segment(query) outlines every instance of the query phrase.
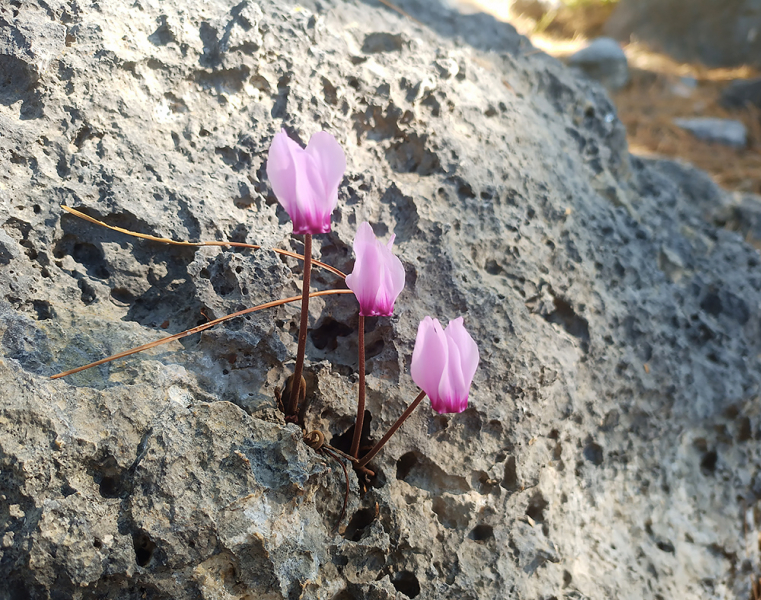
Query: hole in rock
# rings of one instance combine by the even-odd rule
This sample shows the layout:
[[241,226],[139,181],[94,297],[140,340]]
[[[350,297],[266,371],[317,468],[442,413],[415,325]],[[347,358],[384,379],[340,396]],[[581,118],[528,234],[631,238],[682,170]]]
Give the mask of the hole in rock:
[[499,275],[505,272],[502,266],[493,259],[488,259],[485,264],[485,268],[486,272],[492,275]]
[[376,518],[377,514],[374,508],[368,508],[357,511],[351,518],[343,534],[343,537],[352,541],[359,541],[363,536],[366,530],[373,522]]
[[86,242],[74,241],[73,236],[65,235],[57,245],[54,254],[59,259],[68,254],[78,263],[85,267],[89,276],[99,279],[108,279],[110,275],[104,255],[100,249],[94,245]]
[[711,450],[704,455],[702,459],[700,464],[701,472],[705,475],[713,474],[716,469],[718,459],[718,455],[715,450]]
[[80,279],[78,282],[78,286],[81,291],[80,299],[84,304],[88,305],[95,301],[97,297],[97,295],[93,287],[89,285],[86,281]]
[[514,491],[518,489],[518,480],[516,462],[516,458],[513,456],[509,456],[505,464],[504,475],[501,484],[502,487],[510,491]]
[[[354,424],[349,429],[342,434],[333,436],[330,442],[332,446],[346,453],[350,453],[351,445],[354,433]],[[363,422],[362,434],[360,438],[360,457],[365,452],[371,449],[373,444],[369,437],[370,427],[372,416],[369,410],[365,410]]]
[[583,451],[584,458],[588,461],[592,463],[596,466],[600,466],[603,462],[604,456],[603,450],[601,446],[594,442],[588,442]]
[[405,480],[414,466],[418,464],[418,460],[416,452],[408,452],[398,459],[397,464],[397,470],[396,477],[400,480]]
[[410,485],[437,494],[448,492],[454,494],[462,494],[471,490],[466,478],[448,474],[427,457],[415,451],[411,451],[402,456],[397,462],[397,479],[403,480]]
[[317,349],[322,350],[326,349],[330,351],[335,350],[338,345],[337,337],[345,337],[352,333],[354,329],[347,325],[339,322],[331,318],[327,318],[321,325],[311,330],[310,334],[314,345]]
[[50,319],[55,316],[55,313],[51,306],[49,302],[42,300],[34,300],[32,303],[35,311],[37,315],[37,320],[46,320]]
[[369,344],[366,344],[365,349],[365,356],[367,360],[379,355],[383,351],[385,344],[383,339],[379,339]]
[[138,566],[145,567],[150,561],[156,548],[156,544],[146,532],[141,532],[133,535],[133,545]]
[[713,316],[717,316],[718,314],[722,312],[722,303],[720,297],[715,293],[708,293],[703,299],[700,304],[701,309]]
[[541,492],[535,492],[530,500],[526,510],[526,515],[538,523],[544,523],[544,510],[548,507],[548,503],[544,498]]
[[570,572],[564,569],[563,574],[563,586],[564,588],[571,584],[572,580],[572,576]]
[[420,586],[417,578],[412,572],[406,571],[402,571],[394,576],[391,581],[395,589],[409,598],[414,598],[418,596],[420,592]]
[[481,524],[474,527],[468,535],[469,539],[476,541],[485,541],[494,537],[493,532],[493,528],[491,525]]
[[580,340],[582,349],[586,352],[588,348],[589,339],[590,339],[588,322],[583,318],[576,314],[570,303],[559,297],[554,297],[553,302],[555,310],[544,317],[549,323],[555,323],[561,325],[566,332]]
[[131,291],[126,288],[122,287],[118,287],[111,290],[111,297],[116,301],[123,304],[131,304],[135,300],[135,296],[133,295]]
[[752,436],[751,423],[749,417],[741,417],[738,423],[738,431],[737,438],[739,442],[744,442],[750,440]]
[[416,173],[422,176],[428,176],[440,170],[441,164],[438,156],[426,147],[427,137],[411,134],[406,141],[395,142],[386,152],[386,159],[393,170],[404,173]]
[[362,48],[362,52],[367,54],[376,53],[383,53],[397,51],[401,50],[403,46],[403,39],[401,34],[395,34],[384,32],[374,32],[367,35],[364,40]]
[[123,471],[119,466],[114,457],[109,456],[100,463],[93,467],[93,482],[99,486],[99,493],[104,498],[116,498],[120,497],[123,491]]

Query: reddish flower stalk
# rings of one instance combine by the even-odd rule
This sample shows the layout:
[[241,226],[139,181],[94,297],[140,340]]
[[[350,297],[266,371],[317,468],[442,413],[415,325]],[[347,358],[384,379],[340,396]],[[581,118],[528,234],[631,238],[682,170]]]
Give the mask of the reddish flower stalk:
[[295,417],[298,413],[298,402],[302,385],[302,377],[306,345],[308,325],[308,311],[311,270],[312,238],[311,234],[307,233],[304,240],[304,262],[300,326],[299,331],[298,346],[295,369],[293,376],[291,388],[291,394],[287,404],[286,416]]
[[354,458],[359,458],[359,448],[363,426],[363,420],[365,409],[365,344],[364,339],[365,317],[361,314],[359,317],[358,330],[359,338],[358,343],[359,359],[359,387],[357,413],[353,438],[351,446],[350,453]]
[[375,236],[369,223],[363,222],[359,227],[354,242],[354,248],[356,259],[352,273],[346,276],[346,284],[355,294],[360,305],[359,318],[359,341],[358,345],[359,357],[359,388],[357,414],[354,433],[350,451],[351,455],[358,459],[365,409],[365,359],[364,322],[366,316],[390,316],[393,311],[394,303],[404,286],[405,273],[402,263],[391,251],[395,235],[391,236],[390,240],[384,246]]
[[401,426],[417,407],[426,395],[425,391],[421,391],[414,401],[391,427],[383,437],[362,459],[355,463],[355,468],[362,468],[371,460],[372,460],[393,435]]
[[331,214],[336,205],[338,189],[346,167],[344,152],[333,136],[323,131],[314,134],[304,150],[283,131],[274,136],[268,155],[267,172],[275,196],[292,219],[294,234],[305,234],[304,267],[301,314],[295,371],[292,377],[290,396],[287,400],[286,415],[287,420],[297,420],[299,398],[307,392],[302,378],[308,326],[308,305],[311,269],[312,234],[331,232]]

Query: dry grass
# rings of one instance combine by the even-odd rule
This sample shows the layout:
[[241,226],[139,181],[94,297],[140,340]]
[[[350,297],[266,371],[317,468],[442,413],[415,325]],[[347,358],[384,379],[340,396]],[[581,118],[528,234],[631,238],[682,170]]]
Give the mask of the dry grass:
[[[647,52],[641,48],[628,47],[626,51],[632,66],[632,82],[614,96],[621,120],[626,127],[631,151],[636,154],[668,156],[683,159],[710,173],[719,184],[728,189],[761,194],[761,111],[756,107],[728,110],[719,105],[720,92],[731,80],[755,76],[757,73],[748,68],[732,69],[709,69],[701,65],[688,65],[676,63],[667,57]],[[713,117],[741,120],[748,130],[748,146],[743,149],[736,149],[720,144],[701,141],[674,124],[672,120],[679,117]],[[695,89],[685,83],[682,78],[693,78]]]

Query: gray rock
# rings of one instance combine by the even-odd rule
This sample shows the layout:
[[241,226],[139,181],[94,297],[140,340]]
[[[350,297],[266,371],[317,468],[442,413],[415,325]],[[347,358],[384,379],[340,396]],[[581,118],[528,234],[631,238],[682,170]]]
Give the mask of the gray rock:
[[[20,57],[5,74],[26,86],[0,89],[0,425],[0,598],[242,598],[369,599],[749,597],[749,573],[758,573],[756,547],[760,425],[761,285],[759,253],[743,239],[743,227],[721,218],[734,201],[706,176],[683,164],[631,158],[614,106],[601,88],[533,49],[509,26],[484,17],[462,19],[432,1],[398,0],[394,3],[427,27],[374,4],[262,1],[46,3],[30,0],[25,7],[66,28],[68,43],[34,79]],[[305,142],[317,130],[329,129],[346,149],[348,164],[331,233],[315,237],[314,256],[348,272],[352,267],[351,243],[358,223],[368,219],[384,240],[393,233],[408,279],[393,317],[367,320],[369,434],[377,440],[416,394],[408,367],[418,323],[426,314],[449,320],[463,314],[483,357],[465,413],[437,416],[425,402],[372,463],[377,476],[364,496],[351,470],[347,514],[334,534],[344,498],[344,471],[334,460],[305,446],[298,428],[284,423],[274,395],[293,368],[299,308],[291,305],[252,314],[197,335],[56,381],[47,376],[273,298],[298,294],[301,266],[271,253],[162,245],[101,228],[61,211],[64,202],[114,226],[177,239],[223,239],[300,250],[265,178],[266,149],[281,126]],[[310,400],[305,422],[341,446],[353,425],[356,392],[357,306],[350,296],[313,300],[306,369]],[[338,278],[315,269],[314,288],[341,287]],[[401,36],[402,44],[362,46],[379,35]]]
[[731,109],[738,108],[742,108],[748,105],[752,105],[757,107],[761,107],[761,78],[755,78],[753,79],[732,81],[722,92],[720,102],[724,107]]
[[700,62],[710,66],[737,66],[745,64],[761,66],[761,5],[755,0],[734,0],[730,2],[718,0],[619,0],[605,27],[606,34],[622,41],[634,40],[671,55],[681,61]]
[[674,119],[674,123],[678,126],[690,132],[699,139],[740,148],[747,146],[747,130],[744,124],[740,121],[730,119],[712,118],[680,118]]
[[588,76],[600,82],[612,91],[622,88],[629,80],[629,74],[627,58],[617,41],[606,37],[594,39],[589,45],[573,54],[568,59],[568,65],[581,69]]
[[54,18],[55,14],[50,8],[46,11],[33,3],[24,3],[18,7],[8,6],[0,9],[0,59],[5,67],[4,72],[20,68],[13,61],[17,61],[25,66],[26,70],[32,73],[35,78],[45,71],[53,60],[63,52],[65,45],[66,27]]

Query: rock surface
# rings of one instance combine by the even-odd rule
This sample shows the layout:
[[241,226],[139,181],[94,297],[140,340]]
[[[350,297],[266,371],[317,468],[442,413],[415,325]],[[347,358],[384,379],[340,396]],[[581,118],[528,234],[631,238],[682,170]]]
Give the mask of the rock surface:
[[[214,1],[196,4],[153,0],[124,3],[47,0],[0,8],[5,25],[21,32],[65,31],[63,46],[53,53],[28,36],[2,48],[5,78],[0,93],[0,562],[1,598],[372,598],[748,598],[750,577],[760,573],[758,542],[761,483],[759,380],[761,276],[759,254],[739,233],[718,226],[744,213],[703,174],[681,164],[630,157],[622,127],[604,91],[532,48],[512,28],[480,15],[463,18],[431,1],[396,1],[416,22],[370,2]],[[300,250],[264,176],[266,149],[281,126],[304,141],[315,131],[328,128],[346,148],[348,163],[331,234],[315,237],[315,256],[348,272],[355,226],[368,219],[381,237],[394,233],[408,279],[394,316],[367,321],[369,433],[376,440],[416,395],[408,371],[417,323],[427,314],[446,320],[463,315],[482,352],[469,409],[458,415],[433,415],[425,403],[372,464],[378,474],[364,497],[352,472],[347,515],[334,534],[345,491],[339,464],[305,446],[297,426],[284,424],[274,395],[293,368],[299,310],[292,305],[250,315],[191,338],[57,381],[47,376],[248,306],[298,293],[300,265],[269,253],[161,245],[124,236],[63,213],[60,204],[72,205],[112,225],[177,239],[223,239]],[[351,430],[356,392],[356,304],[342,295],[312,302],[307,374],[311,402],[305,420],[341,446]],[[315,270],[315,287],[341,286],[334,276]]]
[[690,132],[699,139],[710,142],[714,142],[739,148],[744,148],[747,144],[747,130],[745,126],[741,121],[730,119],[703,117],[695,118],[680,118],[674,119],[674,123],[678,126]]
[[611,38],[601,37],[593,40],[585,47],[571,55],[568,59],[568,64],[581,70],[588,76],[600,82],[611,91],[620,90],[629,80],[628,62],[625,53],[617,42]]
[[755,0],[642,0],[619,0],[605,27],[606,34],[623,41],[636,40],[671,55],[679,60],[703,63],[710,66],[737,66],[745,64],[761,66],[761,4]]
[[731,109],[742,108],[751,105],[761,108],[761,78],[753,78],[733,81],[722,91],[720,102],[724,107]]

